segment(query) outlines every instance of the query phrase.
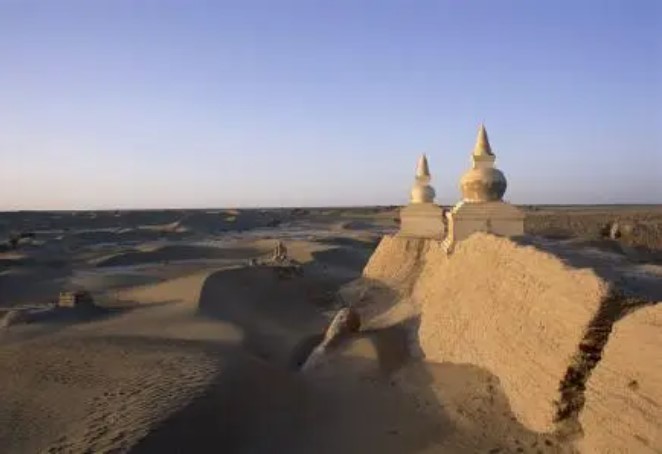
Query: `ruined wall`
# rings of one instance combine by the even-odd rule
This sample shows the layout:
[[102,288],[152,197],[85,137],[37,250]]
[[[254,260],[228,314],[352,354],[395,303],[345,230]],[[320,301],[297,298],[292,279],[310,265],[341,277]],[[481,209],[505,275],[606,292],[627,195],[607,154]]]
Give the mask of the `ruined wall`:
[[655,305],[638,309],[615,323],[612,332],[603,352],[602,359],[597,365],[587,383],[585,407],[581,413],[579,419],[586,435],[579,445],[583,453],[620,453],[624,452],[653,453],[662,452],[662,304]]
[[[629,291],[655,287],[656,277],[652,276],[652,286],[640,285],[628,286],[629,281],[611,256],[602,257],[599,267],[599,254],[555,243],[508,239],[478,232],[459,244],[449,256],[438,241],[385,237],[366,267],[362,278],[344,289],[351,297],[351,306],[358,309],[363,329],[387,326],[409,319],[418,319],[415,341],[428,361],[477,365],[498,376],[514,414],[529,429],[540,432],[560,432],[581,437],[583,424],[587,437],[616,437],[618,425],[625,427],[617,418],[609,422],[607,414],[616,412],[639,426],[638,418],[662,420],[662,400],[655,390],[638,400],[611,395],[616,400],[607,407],[600,407],[600,393],[609,393],[612,386],[623,386],[627,369],[640,370],[648,386],[659,391],[662,367],[652,357],[661,346],[659,320],[648,324],[657,327],[656,333],[642,339],[649,349],[641,358],[652,367],[635,364],[640,346],[637,328],[627,328],[629,322],[620,322],[610,338],[611,326],[632,310],[657,300],[635,299]],[[632,430],[627,437],[639,436],[656,446],[653,433],[659,426],[649,422],[640,435]],[[602,452],[610,442],[604,442],[593,452]],[[606,344],[605,362],[603,366],[599,359]],[[650,377],[653,366],[658,368],[657,377]],[[619,411],[619,405],[633,406],[626,411]],[[643,405],[647,395],[655,404]],[[618,375],[619,384],[611,384]]]
[[581,342],[591,321],[610,292],[609,286],[590,270],[569,268],[560,260],[552,255],[529,246],[521,246],[507,239],[484,234],[475,234],[467,240],[459,243],[451,257],[431,251],[426,258],[426,264],[414,288],[413,297],[423,302],[419,336],[422,349],[428,360],[439,362],[471,363],[486,368],[499,377],[513,409],[519,420],[529,428],[539,431],[552,431],[558,409],[555,403],[561,400],[560,383],[574,360]]
[[425,263],[425,257],[429,250],[442,250],[441,242],[436,240],[410,238],[386,235],[384,236],[365,267],[361,278],[343,287],[339,293],[341,300],[360,315],[363,329],[377,328],[394,324],[417,315],[421,306],[410,298],[412,290]]

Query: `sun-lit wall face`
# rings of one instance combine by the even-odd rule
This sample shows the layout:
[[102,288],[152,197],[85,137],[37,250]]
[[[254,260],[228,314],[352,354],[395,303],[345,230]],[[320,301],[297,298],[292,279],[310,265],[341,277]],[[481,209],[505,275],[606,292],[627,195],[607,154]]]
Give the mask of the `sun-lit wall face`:
[[77,208],[396,204],[407,203],[413,161],[422,153],[429,155],[439,204],[459,201],[458,181],[468,166],[477,123],[488,123],[492,146],[508,176],[507,200],[518,203],[662,203],[662,39],[659,34],[662,6],[657,2],[518,2],[389,2],[273,2],[269,0],[242,2],[62,2],[5,2],[0,13],[0,210]]

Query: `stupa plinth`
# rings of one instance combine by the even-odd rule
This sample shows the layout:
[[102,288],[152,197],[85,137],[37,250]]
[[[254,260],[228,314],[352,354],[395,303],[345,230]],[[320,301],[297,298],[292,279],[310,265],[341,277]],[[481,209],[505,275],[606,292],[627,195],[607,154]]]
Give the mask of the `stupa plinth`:
[[507,182],[503,173],[494,167],[496,157],[492,151],[484,125],[481,125],[472,155],[472,168],[461,177],[460,184],[463,200],[456,204],[447,215],[448,227],[449,232],[445,242],[448,251],[457,242],[466,238],[475,232],[480,231],[508,237],[524,235],[524,213],[512,205],[502,200],[507,187]]
[[398,234],[400,236],[416,238],[422,238],[443,239],[445,231],[442,208],[434,203],[435,193],[433,188],[430,184],[431,177],[426,156],[422,155],[419,159],[417,167],[415,181],[410,194],[410,203],[400,211],[400,230]]

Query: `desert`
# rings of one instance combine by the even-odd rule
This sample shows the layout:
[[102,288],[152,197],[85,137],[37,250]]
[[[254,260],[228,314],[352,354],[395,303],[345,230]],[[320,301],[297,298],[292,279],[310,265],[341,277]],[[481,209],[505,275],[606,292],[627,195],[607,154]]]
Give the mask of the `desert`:
[[[659,425],[659,314],[661,263],[654,228],[662,222],[660,206],[597,207],[523,207],[532,245],[525,246],[487,235],[463,241],[447,264],[440,246],[418,239],[398,239],[398,207],[98,212],[4,213],[0,218],[7,250],[0,255],[0,293],[4,324],[0,332],[0,444],[6,452],[213,452],[220,446],[227,452],[568,452],[589,446],[588,452],[606,452],[600,441],[613,432],[626,448],[640,453],[660,450]],[[557,427],[554,401],[590,318],[600,303],[605,283],[626,279],[637,311],[616,322],[602,358],[586,381],[584,410],[570,419],[582,422],[584,437],[569,436]],[[485,286],[520,276],[508,268],[536,262],[538,276],[520,277],[536,285],[555,285],[537,298],[546,314],[510,314],[525,307],[527,296],[511,281],[513,303],[479,322],[471,304],[484,305],[491,297],[476,287],[473,276],[481,276]],[[360,314],[360,327],[349,330],[328,346],[314,365],[305,367],[335,314],[345,306]],[[59,292],[88,291],[95,307],[58,308]],[[613,412],[634,412],[643,421],[623,431],[610,428],[604,418]],[[501,277],[484,275],[486,264],[470,255],[501,254],[515,263],[499,267]],[[412,320],[419,320],[417,348],[427,352],[417,356],[412,348]],[[578,269],[566,277],[562,262],[574,253]],[[613,388],[621,397],[599,399],[594,395]],[[610,238],[614,223],[631,234]],[[281,262],[272,253],[281,244],[286,250]],[[11,234],[27,233],[11,248]],[[490,329],[496,329],[486,345],[482,339]],[[549,325],[540,333],[534,322]]]
[[662,2],[652,0],[512,1],[480,0],[116,0],[0,1],[0,454],[662,454]]

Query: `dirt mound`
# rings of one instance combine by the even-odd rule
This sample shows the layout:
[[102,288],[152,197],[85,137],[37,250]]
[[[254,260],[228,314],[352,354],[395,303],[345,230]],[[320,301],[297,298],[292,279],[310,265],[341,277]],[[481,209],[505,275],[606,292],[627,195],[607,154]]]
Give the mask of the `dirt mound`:
[[132,287],[114,292],[118,300],[129,302],[138,302],[141,304],[168,303],[175,302],[179,303],[194,304],[198,301],[201,288],[205,281],[212,271],[196,273],[176,278],[153,284]]
[[658,453],[662,451],[662,303],[654,306],[639,309],[615,324],[600,361],[593,372],[587,384],[585,408],[581,414],[580,420],[586,437],[579,446],[586,452],[615,453],[619,452]]
[[384,237],[364,268],[361,278],[343,287],[339,293],[341,300],[358,312],[365,328],[374,328],[392,325],[412,316],[419,311],[415,301],[410,300],[411,291],[424,265],[424,258],[429,250],[439,247],[435,242],[421,239],[413,239],[388,236]]
[[525,244],[485,234],[477,234],[458,244],[454,253],[448,257],[438,241],[385,237],[366,266],[362,278],[344,287],[339,294],[360,314],[362,329],[378,328],[408,321],[412,336],[411,349],[419,347],[428,361],[474,364],[498,376],[517,419],[529,429],[541,432],[560,431],[567,434],[580,432],[577,418],[584,405],[584,388],[606,342],[612,324],[630,310],[653,300],[659,278],[608,254],[579,250],[567,243],[550,241]]
[[245,335],[245,345],[248,350],[262,358],[271,360],[281,364],[289,364],[291,355],[306,338],[323,332],[326,320],[315,306],[315,301],[333,289],[333,284],[310,277],[293,276],[289,277],[279,273],[278,267],[258,266],[237,268],[219,271],[210,275],[205,281],[199,296],[198,310],[201,315],[230,323],[241,328]]
[[559,385],[569,368],[590,323],[602,304],[610,295],[610,286],[588,269],[574,270],[555,257],[532,247],[522,247],[506,239],[478,234],[459,244],[451,258],[442,253],[428,254],[426,266],[416,285],[413,297],[422,302],[420,343],[426,357],[433,361],[446,361],[475,364],[486,368],[501,378],[503,387],[510,399],[514,412],[525,425],[537,431],[552,431],[561,398]]

